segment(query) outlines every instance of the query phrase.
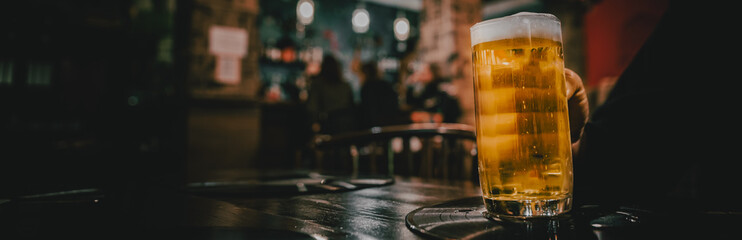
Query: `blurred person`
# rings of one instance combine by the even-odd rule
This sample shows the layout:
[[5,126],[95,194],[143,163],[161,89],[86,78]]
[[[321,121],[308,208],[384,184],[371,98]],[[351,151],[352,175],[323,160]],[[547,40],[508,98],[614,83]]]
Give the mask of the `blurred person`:
[[457,122],[462,113],[458,99],[450,95],[445,91],[441,89],[441,84],[445,82],[439,64],[431,63],[425,65],[417,72],[410,76],[410,81],[413,85],[408,88],[406,94],[406,101],[407,107],[411,109],[410,120],[417,123],[424,122],[432,122],[439,123],[444,122],[449,123],[453,123]]
[[360,128],[367,129],[371,127],[400,124],[405,122],[399,109],[398,99],[398,95],[394,90],[390,83],[383,79],[376,62],[372,60],[361,64],[357,56],[353,61],[353,69],[360,79],[361,87],[361,102],[358,109],[358,113]]
[[312,130],[316,133],[333,134],[353,130],[355,129],[354,105],[352,87],[342,78],[341,66],[340,62],[331,54],[325,54],[317,74],[310,77],[311,81],[307,102],[307,108],[312,124]]
[[[714,213],[738,212],[742,210],[735,199],[738,168],[732,166],[738,159],[736,139],[739,132],[732,109],[736,109],[734,87],[724,84],[724,80],[738,74],[733,63],[723,60],[737,55],[734,48],[712,47],[724,42],[725,30],[717,32],[714,26],[732,15],[715,13],[711,6],[672,0],[657,26],[616,82],[604,104],[598,107],[584,126],[573,121],[584,121],[587,103],[584,92],[569,95],[570,126],[573,130],[574,152],[575,204],[580,205],[599,205],[611,207],[627,207],[655,213],[697,217]],[[575,88],[577,76],[571,72],[566,76],[572,92]],[[690,217],[696,220],[684,222],[696,228],[698,218]],[[709,232],[683,226],[702,235]]]

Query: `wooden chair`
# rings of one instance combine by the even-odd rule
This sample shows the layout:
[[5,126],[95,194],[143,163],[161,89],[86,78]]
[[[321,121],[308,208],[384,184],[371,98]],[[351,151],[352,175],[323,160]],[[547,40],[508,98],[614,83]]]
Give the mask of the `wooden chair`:
[[474,127],[463,124],[456,124],[416,123],[416,124],[375,127],[367,130],[333,135],[319,135],[314,138],[314,149],[316,154],[313,165],[316,170],[333,174],[360,176],[377,175],[390,176],[394,175],[433,178],[471,180],[478,182]]

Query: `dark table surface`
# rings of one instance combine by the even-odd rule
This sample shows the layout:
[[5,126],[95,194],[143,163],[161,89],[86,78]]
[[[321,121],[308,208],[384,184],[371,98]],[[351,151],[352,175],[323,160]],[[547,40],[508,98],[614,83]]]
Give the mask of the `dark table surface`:
[[[463,197],[480,195],[478,187],[470,183],[464,182],[449,182],[424,180],[417,178],[397,178],[395,183],[387,186],[374,187],[339,193],[316,194],[279,198],[223,198],[222,201],[233,206],[243,212],[237,222],[261,228],[295,230],[306,233],[319,238],[369,238],[392,239],[416,239],[421,238],[406,228],[404,219],[406,214],[420,207],[439,203],[444,201]],[[254,219],[263,219],[258,222]]]
[[343,238],[404,239],[417,239],[422,238],[406,228],[404,219],[406,214],[420,207],[458,198],[480,195],[479,187],[470,182],[430,180],[396,177],[394,183],[361,189],[322,193],[274,194],[193,194],[183,190],[163,187],[149,187],[132,194],[128,192],[109,192],[98,189],[83,189],[64,196],[54,196],[42,195],[12,199],[3,199],[0,205],[0,235],[16,238],[41,238],[66,236],[80,238],[115,238],[184,237],[188,239],[296,238],[333,239]]
[[[438,205],[444,207],[464,203],[473,206],[479,203],[475,198],[482,194],[476,184],[465,181],[448,181],[401,177],[396,177],[393,184],[350,190],[314,193],[268,194],[231,194],[195,193],[173,188],[159,187],[142,188],[134,194],[96,189],[84,189],[61,196],[40,195],[21,198],[5,199],[0,202],[0,239],[27,239],[69,237],[76,239],[315,239],[421,239],[426,237],[411,230],[405,224],[405,215],[422,207]],[[589,226],[590,221],[601,216],[594,215],[580,221],[570,221],[571,226],[555,222],[543,224],[549,232],[555,230],[554,224],[567,231],[579,230],[589,234],[576,234],[560,235],[559,239],[636,239],[642,233],[619,228],[617,236],[610,231],[597,231]],[[508,229],[516,234],[494,235],[501,239],[552,239],[555,235],[540,233],[539,220],[534,224],[499,224],[493,228],[490,222],[477,219],[475,224],[485,224],[488,229]],[[685,225],[678,225],[661,230],[683,234]],[[733,226],[740,218],[736,215],[722,221]],[[618,214],[623,223],[637,222],[629,216]],[[716,232],[713,238],[732,238],[729,234]],[[584,209],[572,212],[573,216],[586,216]],[[468,216],[479,217],[480,213],[475,212]],[[703,229],[695,232],[704,236]]]

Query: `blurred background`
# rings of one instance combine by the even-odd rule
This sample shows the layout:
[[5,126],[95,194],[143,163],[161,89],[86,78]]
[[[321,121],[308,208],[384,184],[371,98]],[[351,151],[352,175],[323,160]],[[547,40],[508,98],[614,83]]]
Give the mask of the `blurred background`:
[[[55,1],[29,0],[0,2],[0,194],[5,196],[90,187],[128,187],[132,181],[153,181],[177,184],[206,179],[214,172],[313,168],[312,141],[318,135],[360,131],[376,126],[432,122],[474,124],[474,109],[469,29],[474,23],[523,11],[552,13],[561,19],[566,66],[581,75],[594,108],[602,103],[614,82],[653,29],[667,5],[667,1],[617,0],[277,0],[169,0]],[[322,78],[332,73],[331,62],[336,62],[334,74],[348,86],[317,93]],[[318,104],[314,98],[322,95],[339,95],[335,112],[328,103]],[[364,113],[389,114],[383,121],[367,122]],[[353,116],[347,125],[331,120],[345,112]],[[435,100],[421,98],[432,81]],[[363,96],[390,96],[383,100]],[[376,106],[390,99],[392,105]],[[376,80],[376,87],[363,87]]]

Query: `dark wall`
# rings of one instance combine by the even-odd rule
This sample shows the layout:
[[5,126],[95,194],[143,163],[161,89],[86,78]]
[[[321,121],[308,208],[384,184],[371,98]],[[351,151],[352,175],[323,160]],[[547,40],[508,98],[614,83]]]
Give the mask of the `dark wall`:
[[0,197],[87,187],[108,187],[126,184],[130,180],[178,174],[182,159],[177,159],[184,140],[183,84],[178,80],[178,73],[183,72],[177,60],[178,33],[175,1],[133,1],[34,1],[13,1],[0,3],[0,75],[4,76],[0,84],[0,193]]

